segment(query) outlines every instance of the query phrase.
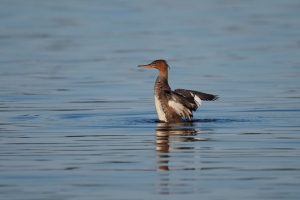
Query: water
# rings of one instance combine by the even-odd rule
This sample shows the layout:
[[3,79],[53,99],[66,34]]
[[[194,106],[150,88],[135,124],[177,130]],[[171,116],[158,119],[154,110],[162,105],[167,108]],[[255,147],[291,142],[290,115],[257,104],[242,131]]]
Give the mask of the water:
[[[277,1],[175,1],[24,1],[1,1],[0,14],[0,193],[1,199],[185,199],[298,199],[300,182],[300,125],[299,121],[300,107],[300,25],[299,0]],[[192,89],[219,95],[220,99],[215,102],[205,102],[195,114],[193,123],[173,125],[158,123],[153,101],[153,85],[157,74],[156,70],[137,69],[137,65],[144,64],[160,58],[166,59],[171,67],[169,81],[172,89],[181,88]]]

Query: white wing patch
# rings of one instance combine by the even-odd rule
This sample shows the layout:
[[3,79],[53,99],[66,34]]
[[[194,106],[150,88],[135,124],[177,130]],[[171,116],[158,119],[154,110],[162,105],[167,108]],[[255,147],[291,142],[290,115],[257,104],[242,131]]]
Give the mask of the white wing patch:
[[168,103],[168,105],[174,109],[176,113],[182,117],[188,118],[191,122],[191,117],[189,116],[193,116],[192,115],[191,111],[187,108],[185,107],[181,104],[175,101],[169,100]]
[[191,92],[190,93],[194,98],[194,100],[197,105],[198,108],[201,104],[202,102],[202,101],[199,97]]
[[160,121],[168,122],[167,121],[164,111],[163,113],[163,111],[160,101],[158,100],[158,96],[157,98],[155,94],[155,105],[158,117]]

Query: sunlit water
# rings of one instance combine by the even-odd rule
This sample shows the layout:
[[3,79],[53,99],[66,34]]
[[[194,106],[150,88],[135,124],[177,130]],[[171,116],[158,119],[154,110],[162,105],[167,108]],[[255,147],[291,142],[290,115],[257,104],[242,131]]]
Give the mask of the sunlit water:
[[[243,1],[56,1],[24,1],[10,0],[0,2],[0,194],[1,199],[161,199],[300,199],[300,58],[300,2],[295,0]],[[215,102],[205,102],[195,114],[193,122],[174,125],[158,123],[153,101],[153,86],[158,72],[154,70],[138,69],[136,65],[145,64],[160,58],[166,59],[171,67],[169,81],[172,88],[186,88],[219,95],[220,99]]]

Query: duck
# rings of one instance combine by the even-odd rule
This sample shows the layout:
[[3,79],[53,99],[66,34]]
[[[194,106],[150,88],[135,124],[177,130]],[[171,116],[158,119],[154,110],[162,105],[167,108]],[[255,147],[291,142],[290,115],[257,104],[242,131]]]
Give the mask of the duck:
[[143,65],[138,65],[139,68],[155,68],[159,70],[159,74],[156,80],[154,87],[154,101],[157,114],[159,122],[172,123],[182,123],[188,121],[192,121],[193,115],[193,111],[196,111],[203,101],[214,101],[220,98],[218,97],[220,96],[192,90],[182,89],[176,89],[173,91],[169,85],[168,80],[168,71],[169,67],[168,62],[162,59],[158,59],[160,60],[155,60],[149,64]]

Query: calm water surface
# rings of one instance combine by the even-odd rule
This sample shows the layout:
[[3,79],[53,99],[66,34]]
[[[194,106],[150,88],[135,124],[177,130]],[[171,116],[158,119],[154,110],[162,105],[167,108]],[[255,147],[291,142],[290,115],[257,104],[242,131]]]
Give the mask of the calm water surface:
[[[29,199],[185,199],[299,199],[300,193],[300,42],[300,2],[295,0],[237,1],[131,1],[27,1],[9,0],[0,2],[0,194],[0,199]],[[136,65],[145,64],[160,58],[166,59],[171,67],[169,82],[173,89],[180,88],[192,89],[219,95],[220,99],[215,102],[205,102],[195,114],[193,123],[173,124],[158,123],[153,101],[153,87],[158,71],[138,69]]]

